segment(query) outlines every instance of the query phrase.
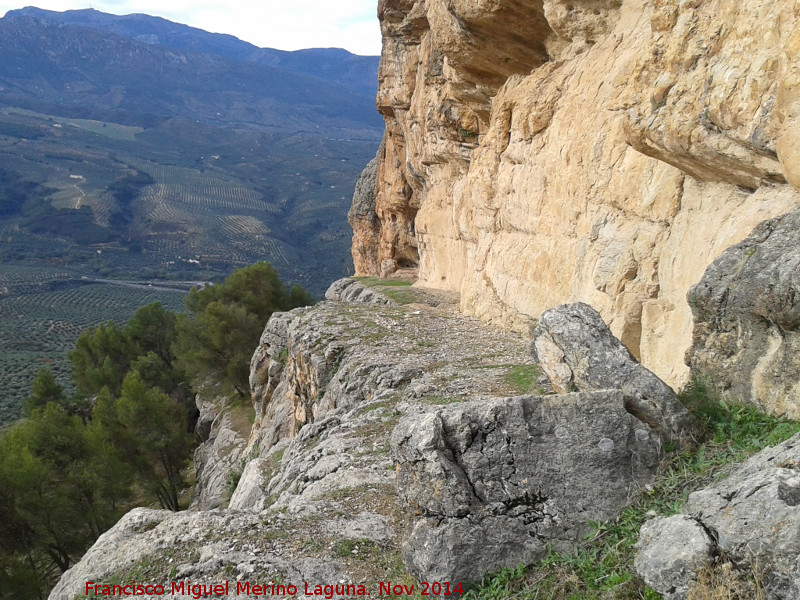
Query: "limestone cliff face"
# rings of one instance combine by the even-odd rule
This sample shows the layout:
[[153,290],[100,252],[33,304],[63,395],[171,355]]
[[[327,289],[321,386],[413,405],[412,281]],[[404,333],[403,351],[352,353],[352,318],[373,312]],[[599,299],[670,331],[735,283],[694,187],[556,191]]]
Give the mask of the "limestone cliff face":
[[683,358],[692,341],[692,316],[685,294],[724,249],[743,240],[759,222],[785,213],[800,203],[800,85],[800,31],[797,27],[800,1],[764,0],[758,2],[638,0],[380,0],[379,11],[384,39],[377,104],[387,123],[377,174],[375,212],[380,222],[375,235],[354,238],[354,252],[377,257],[356,266],[359,274],[387,274],[402,267],[418,267],[420,285],[461,292],[462,311],[522,331],[546,309],[564,302],[584,301],[596,308],[634,355],[671,385],[681,384],[689,374]]
[[369,163],[360,176],[356,184],[351,208],[348,214],[348,221],[353,231],[354,242],[352,246],[352,257],[356,272],[377,272],[379,268],[378,263],[378,243],[380,232],[380,223],[375,210],[376,199],[375,194],[378,163],[379,158],[383,153],[383,145],[380,146],[377,156]]

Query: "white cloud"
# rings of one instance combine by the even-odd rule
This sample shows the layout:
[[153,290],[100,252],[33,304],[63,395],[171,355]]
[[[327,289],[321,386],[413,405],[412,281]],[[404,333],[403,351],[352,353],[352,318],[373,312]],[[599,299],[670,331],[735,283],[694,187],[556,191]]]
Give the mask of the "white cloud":
[[[116,14],[143,13],[155,15],[218,33],[228,33],[259,46],[290,50],[313,47],[342,47],[358,54],[380,54],[380,35],[377,17],[377,0],[215,0],[94,0],[90,3],[77,0],[40,0],[37,4],[40,8],[59,11],[92,7],[99,10]],[[21,6],[0,0],[0,14]]]

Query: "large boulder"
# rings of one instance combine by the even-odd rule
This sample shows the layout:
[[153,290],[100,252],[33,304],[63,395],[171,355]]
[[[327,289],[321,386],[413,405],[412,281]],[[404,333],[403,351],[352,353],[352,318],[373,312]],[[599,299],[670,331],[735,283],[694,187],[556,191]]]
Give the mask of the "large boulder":
[[692,370],[703,375],[714,385],[738,400],[748,400],[763,410],[795,419],[800,418],[800,208],[788,214],[763,222],[743,241],[727,250],[709,266],[699,283],[691,288],[689,296],[695,323],[693,342],[688,358]]
[[555,391],[562,394],[575,391],[590,391],[608,389],[621,389],[626,399],[626,407],[631,413],[657,431],[668,444],[683,445],[698,439],[701,434],[699,424],[677,398],[673,390],[654,374],[639,363],[613,334],[596,310],[584,303],[560,305],[543,313],[533,333],[532,350],[535,358],[549,379]]
[[421,516],[412,525],[403,550],[404,564],[417,579],[431,581],[479,581],[485,572],[534,562],[545,555],[549,546],[558,551],[570,550],[587,532],[587,521],[609,519],[629,501],[630,494],[650,481],[657,466],[660,443],[655,432],[626,411],[624,394],[618,390],[543,397],[531,396],[485,400],[450,406],[402,419],[391,435],[391,449],[397,468],[398,493],[410,509]]
[[[760,597],[766,600],[800,600],[800,456],[800,434],[783,443],[761,452],[750,459],[723,481],[690,495],[682,515],[652,520],[642,527],[635,566],[640,576],[667,600],[686,600],[694,587],[699,598],[724,596],[701,595],[699,587],[707,591],[708,570],[723,570],[726,582],[722,585],[752,586],[752,597]],[[756,585],[761,589],[762,596],[755,596]]]

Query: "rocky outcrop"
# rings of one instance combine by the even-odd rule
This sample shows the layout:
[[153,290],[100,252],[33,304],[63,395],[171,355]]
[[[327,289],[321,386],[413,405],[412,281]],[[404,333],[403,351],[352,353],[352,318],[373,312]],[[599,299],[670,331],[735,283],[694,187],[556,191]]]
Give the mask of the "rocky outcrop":
[[[130,580],[164,583],[190,581],[194,584],[246,581],[268,584],[277,578],[285,584],[310,584],[365,583],[373,596],[379,595],[379,581],[398,581],[407,576],[401,557],[407,510],[395,491],[396,470],[390,456],[389,437],[402,417],[438,410],[442,404],[466,402],[478,397],[510,397],[521,392],[508,374],[515,369],[535,369],[522,339],[460,315],[448,296],[408,289],[415,303],[374,305],[360,301],[326,301],[312,308],[274,314],[266,327],[250,366],[253,401],[246,423],[255,411],[251,432],[242,436],[237,447],[228,449],[241,473],[226,510],[203,510],[178,513],[137,509],[109,531],[65,577],[51,595],[52,600],[70,600],[83,593],[85,581]],[[206,465],[199,476],[215,472],[215,464]],[[232,589],[229,598],[243,598]],[[350,288],[342,282],[335,289]]]
[[289,312],[276,312],[272,314],[263,332],[258,345],[251,360],[249,382],[257,419],[264,417],[264,409],[269,402],[279,382],[284,365],[288,357],[288,328],[293,319],[304,312],[302,308]]
[[632,357],[623,344],[614,336],[597,311],[583,303],[558,306],[543,313],[533,333],[532,350],[535,359],[549,379],[554,390],[562,394],[572,391],[587,391],[611,389],[622,390],[627,410],[658,432],[665,442],[678,446],[686,446],[697,442],[702,434],[699,423],[680,402],[672,389]]
[[[335,560],[293,556],[290,549],[284,552],[271,551],[276,540],[286,541],[285,524],[278,520],[268,523],[256,513],[218,510],[177,513],[138,508],[129,512],[111,529],[103,534],[77,565],[65,573],[48,598],[70,600],[84,596],[87,582],[105,583],[113,580],[131,582],[164,586],[167,596],[157,593],[137,596],[155,600],[166,597],[183,600],[201,597],[202,593],[184,586],[229,584],[229,594],[212,594],[221,598],[256,598],[264,596],[236,592],[237,581],[270,585],[278,574],[292,582],[340,581],[344,578],[340,566]],[[180,586],[172,595],[173,584]]]
[[378,168],[376,210],[381,225],[376,246],[367,235],[354,238],[354,254],[377,253],[377,262],[364,263],[359,274],[384,275],[404,266],[418,266],[420,285],[460,292],[462,311],[522,331],[547,308],[579,300],[595,307],[633,355],[672,387],[684,383],[689,373],[683,356],[691,344],[692,316],[685,294],[722,250],[743,240],[757,224],[798,206],[800,105],[798,12],[792,0],[738,3],[721,0],[678,3],[662,0],[534,1],[380,0],[379,11],[384,40],[377,105],[386,122],[385,144]]
[[356,183],[352,204],[348,214],[348,222],[353,230],[352,257],[356,273],[377,273],[379,269],[379,262],[377,249],[380,232],[380,221],[376,212],[376,194],[377,174],[379,158],[384,153],[382,144],[376,156],[367,166],[361,174]]
[[[800,435],[781,444],[765,450],[754,456],[723,481],[691,494],[682,514],[649,522],[642,527],[635,566],[644,580],[667,600],[686,600],[694,589],[698,598],[735,596],[718,594],[726,587],[744,594],[736,597],[764,598],[768,600],[786,600],[800,598],[800,528]],[[708,576],[715,571],[724,574],[720,579]]]
[[588,531],[588,521],[613,517],[629,501],[631,493],[650,482],[658,464],[660,440],[648,426],[627,413],[622,391],[607,391],[544,397],[523,396],[510,399],[487,399],[404,418],[392,433],[392,455],[398,466],[398,493],[412,513],[422,515],[412,523],[402,554],[407,568],[419,581],[466,581],[478,584],[485,572],[536,562],[549,551],[569,551]]
[[794,419],[800,419],[800,209],[789,214],[762,223],[742,242],[727,250],[709,266],[700,282],[690,289],[689,300],[695,321],[694,342],[687,359],[692,370],[735,399],[752,402],[763,410]]
[[[659,462],[661,440],[656,432],[629,412],[626,392],[615,390],[544,396],[532,395],[539,372],[522,337],[459,314],[451,295],[404,286],[404,304],[362,302],[362,293],[271,316],[251,363],[252,407],[249,414],[235,412],[236,403],[226,403],[215,415],[205,406],[203,422],[211,421],[207,452],[226,414],[232,425],[253,421],[252,429],[204,465],[197,477],[213,476],[212,484],[201,480],[195,509],[227,504],[227,509],[193,510],[178,514],[137,508],[106,534],[64,578],[51,596],[52,600],[72,600],[88,581],[130,580],[171,583],[215,584],[226,581],[280,582],[302,586],[305,582],[367,584],[372,595],[379,595],[378,581],[402,581],[409,573],[422,580],[477,582],[485,572],[536,560],[548,550],[570,551],[587,532],[587,521],[611,518],[638,489],[649,484]],[[350,289],[353,283],[339,282],[331,288],[330,297]],[[234,473],[224,478],[230,499],[221,500],[221,472]]]
[[199,410],[199,416],[196,428],[199,444],[194,454],[195,478],[196,482],[191,506],[192,510],[209,510],[226,505],[232,493],[234,473],[241,470],[242,451],[249,432],[249,421],[241,414],[251,412],[251,408],[224,396],[215,396],[212,389],[206,389],[196,395],[196,403]]
[[389,304],[390,300],[378,292],[368,287],[353,279],[346,278],[337,281],[332,284],[326,292],[325,296],[327,300],[350,302],[358,302],[370,304]]

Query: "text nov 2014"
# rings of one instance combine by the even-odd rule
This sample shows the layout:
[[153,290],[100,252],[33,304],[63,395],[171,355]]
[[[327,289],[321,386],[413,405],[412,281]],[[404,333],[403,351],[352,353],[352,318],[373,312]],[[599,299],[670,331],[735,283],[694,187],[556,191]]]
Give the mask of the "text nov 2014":
[[313,584],[306,582],[301,587],[270,582],[266,584],[248,582],[194,583],[190,581],[172,582],[166,585],[136,582],[117,584],[107,584],[90,581],[85,583],[85,596],[103,597],[160,596],[182,595],[198,599],[205,597],[238,595],[259,596],[298,596],[319,597],[328,600],[340,596],[371,596],[374,591],[380,596],[412,596],[418,589],[420,596],[461,596],[464,592],[463,583],[439,582],[421,582],[417,585],[400,584],[389,582],[378,582],[376,591],[364,585],[346,584]]

